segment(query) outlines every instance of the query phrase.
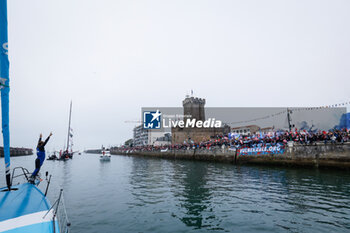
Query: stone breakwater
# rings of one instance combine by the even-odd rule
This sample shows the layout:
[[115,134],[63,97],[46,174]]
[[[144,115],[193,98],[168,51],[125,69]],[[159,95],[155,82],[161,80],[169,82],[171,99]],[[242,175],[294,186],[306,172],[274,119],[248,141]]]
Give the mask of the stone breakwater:
[[312,145],[302,145],[292,144],[286,145],[283,153],[277,154],[242,155],[238,150],[230,148],[224,148],[198,149],[176,150],[139,151],[130,150],[122,151],[117,148],[111,149],[111,154],[126,155],[140,156],[173,159],[183,159],[204,161],[221,162],[231,163],[239,165],[242,164],[262,164],[271,165],[294,166],[300,166],[338,168],[350,169],[350,142],[342,144],[328,144],[320,143]]
[[90,150],[85,150],[84,153],[97,154],[101,154],[102,152],[102,150],[100,149],[88,149]]
[[[11,156],[15,156],[32,155],[33,154],[33,150],[28,148],[17,148],[11,147],[10,150],[10,154]],[[4,151],[3,147],[0,147],[0,157],[4,157]]]

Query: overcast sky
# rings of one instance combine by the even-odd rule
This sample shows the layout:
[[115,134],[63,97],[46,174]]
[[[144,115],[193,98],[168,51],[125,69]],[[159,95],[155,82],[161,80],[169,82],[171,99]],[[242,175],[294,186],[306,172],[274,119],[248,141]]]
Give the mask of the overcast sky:
[[162,0],[97,0],[8,0],[10,76],[11,80],[10,105],[10,116],[11,146],[35,147],[38,135],[42,132],[46,137],[51,130],[54,135],[47,148],[58,149],[63,147],[67,135],[69,103],[73,100],[72,125],[76,149],[92,148],[119,144],[132,137],[132,129],[135,125],[124,121],[139,119],[141,107],[157,106],[168,107],[180,107],[184,97],[192,88],[196,96],[206,98],[208,107],[254,107],[317,106],[350,101],[350,13],[350,1],[330,0],[298,0],[283,1],[253,0],[178,0],[174,1]]

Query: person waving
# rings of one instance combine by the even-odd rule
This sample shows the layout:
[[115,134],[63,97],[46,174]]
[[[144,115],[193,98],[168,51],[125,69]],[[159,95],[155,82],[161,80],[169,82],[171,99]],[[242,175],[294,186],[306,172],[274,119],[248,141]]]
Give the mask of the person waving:
[[42,141],[42,135],[41,133],[38,142],[38,144],[36,150],[37,148],[37,157],[35,161],[35,169],[32,174],[29,180],[32,183],[34,183],[34,181],[45,159],[45,146],[49,140],[52,135],[52,131],[45,141]]

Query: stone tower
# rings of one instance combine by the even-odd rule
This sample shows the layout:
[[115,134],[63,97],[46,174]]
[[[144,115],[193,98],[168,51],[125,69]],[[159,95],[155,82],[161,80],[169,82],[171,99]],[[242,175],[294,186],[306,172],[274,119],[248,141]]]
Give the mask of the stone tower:
[[[196,97],[192,97],[186,96],[186,97],[183,101],[184,116],[184,121],[186,121],[188,119],[196,119],[198,122],[198,120],[205,121],[205,112],[204,107],[205,103],[205,99],[198,98]],[[191,115],[191,117],[185,116],[187,115]]]

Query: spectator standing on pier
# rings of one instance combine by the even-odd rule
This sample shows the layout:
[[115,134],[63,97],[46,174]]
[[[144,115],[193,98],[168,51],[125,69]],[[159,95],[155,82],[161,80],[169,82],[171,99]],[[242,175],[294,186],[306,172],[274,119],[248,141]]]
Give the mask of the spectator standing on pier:
[[30,182],[32,182],[33,183],[45,159],[45,146],[49,140],[52,135],[52,133],[50,133],[50,134],[45,141],[42,141],[42,135],[41,133],[38,142],[38,144],[36,150],[37,148],[37,157],[35,161],[35,169],[30,178]]

